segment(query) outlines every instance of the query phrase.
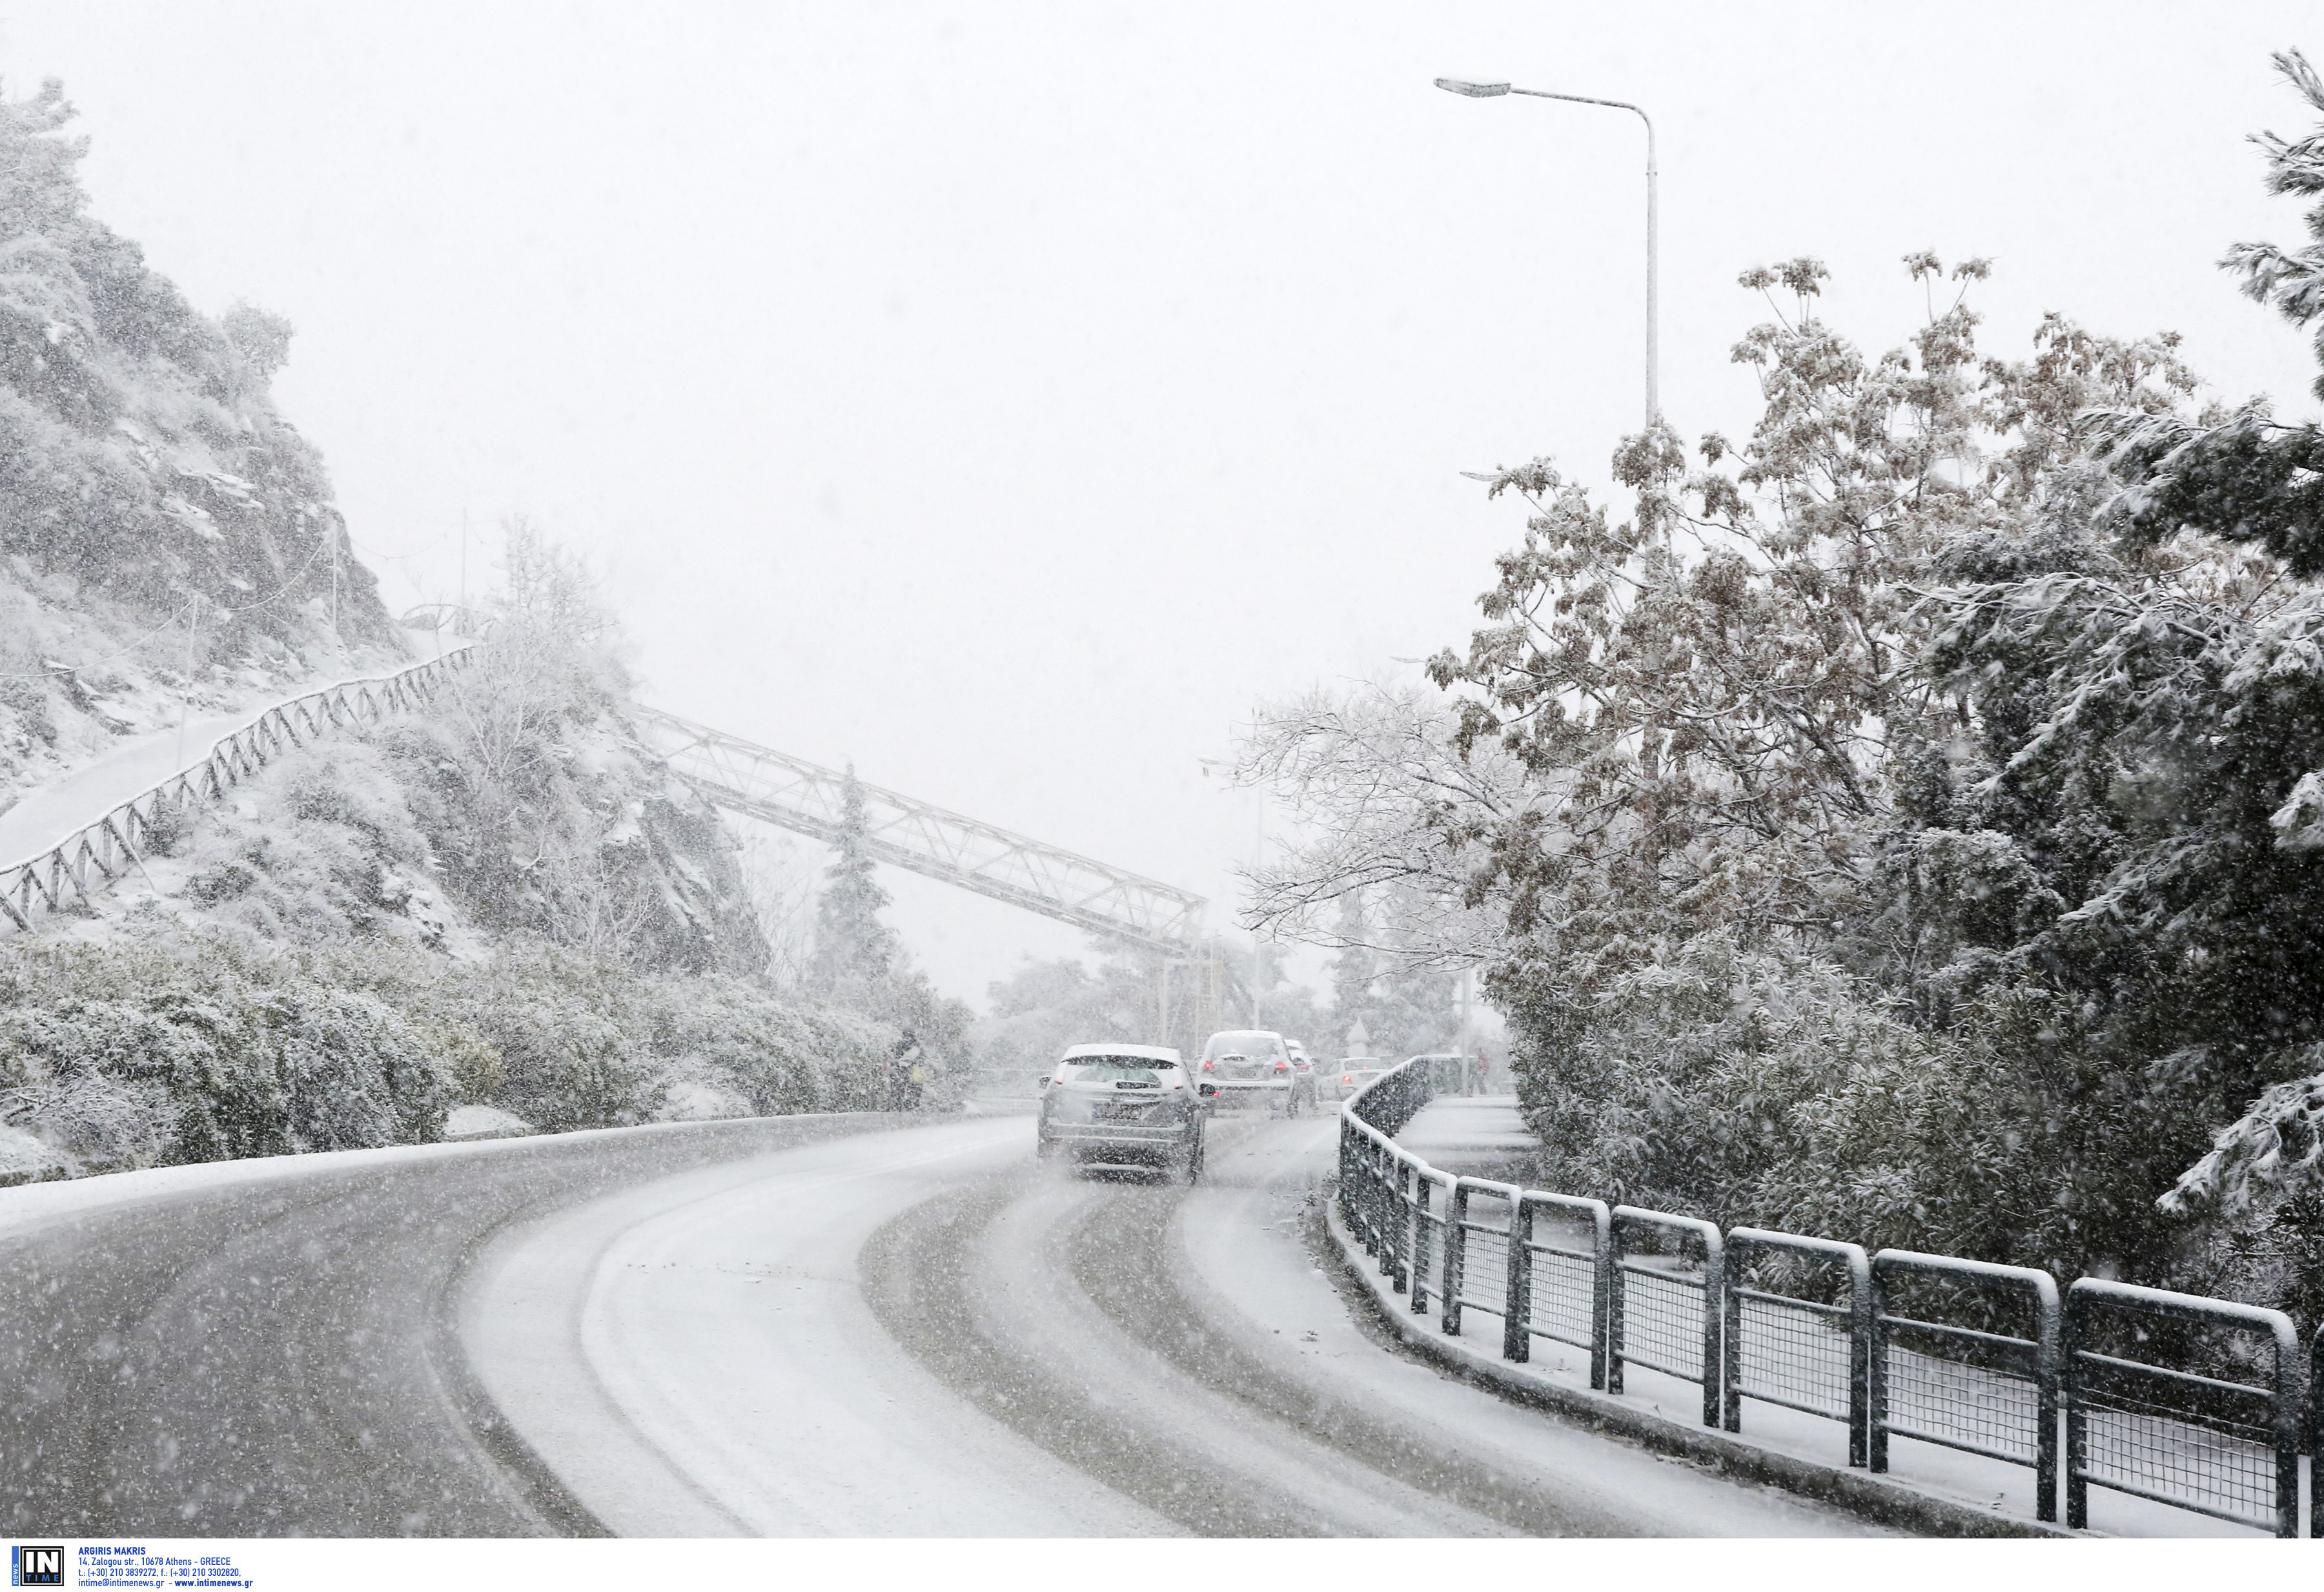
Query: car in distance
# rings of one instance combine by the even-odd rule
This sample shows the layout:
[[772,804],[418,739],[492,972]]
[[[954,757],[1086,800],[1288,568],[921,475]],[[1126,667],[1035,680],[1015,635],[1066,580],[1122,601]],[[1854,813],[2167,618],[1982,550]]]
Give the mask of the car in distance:
[[1336,1063],[1327,1075],[1333,1100],[1345,1100],[1379,1076],[1390,1065],[1384,1059],[1373,1057],[1346,1057]]
[[1322,1072],[1302,1043],[1296,1039],[1286,1038],[1286,1045],[1292,1060],[1295,1087],[1296,1104],[1310,1110],[1320,1109]]
[[1303,1090],[1288,1044],[1279,1033],[1258,1030],[1230,1030],[1213,1034],[1206,1041],[1197,1072],[1199,1081],[1215,1086],[1218,1102],[1263,1103],[1278,1115],[1296,1115],[1302,1102],[1313,1103],[1312,1072],[1306,1075],[1308,1087]]
[[1037,1128],[1037,1155],[1042,1160],[1060,1160],[1083,1167],[1154,1171],[1192,1183],[1201,1175],[1211,1091],[1193,1080],[1175,1048],[1094,1043],[1068,1048],[1042,1083]]

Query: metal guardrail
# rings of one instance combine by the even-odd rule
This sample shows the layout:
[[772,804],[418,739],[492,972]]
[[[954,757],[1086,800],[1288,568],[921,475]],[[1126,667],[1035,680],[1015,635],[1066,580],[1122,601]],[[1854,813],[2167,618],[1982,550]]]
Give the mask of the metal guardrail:
[[[2067,1421],[2066,1487],[2068,1525],[2087,1524],[2088,1488],[2094,1485],[2239,1523],[2270,1528],[2280,1537],[2298,1536],[2299,1452],[2302,1432],[2298,1341],[2291,1319],[2281,1311],[2087,1277],[2075,1281],[2067,1291],[2063,1362]],[[2245,1339],[2270,1359],[2264,1383],[2244,1383],[2130,1357],[2126,1349],[2154,1341],[2151,1328],[2159,1321],[2183,1323]],[[2106,1333],[2107,1317],[2129,1318],[2127,1332]],[[2093,1343],[2126,1350],[2106,1354]]]
[[[1868,1469],[1886,1472],[1891,1434],[2034,1468],[2038,1520],[2056,1521],[2061,1363],[2060,1298],[2054,1279],[2040,1270],[1885,1249],[1870,1261]],[[1917,1278],[1930,1301],[1913,1307],[1927,1316],[1947,1310],[1987,1323],[1982,1328],[1905,1315],[1894,1308]],[[2026,1321],[2028,1334],[2021,1336],[1989,1330],[2013,1313]]]
[[468,665],[474,647],[466,647],[392,675],[341,683],[267,708],[251,722],[215,742],[205,758],[108,811],[33,857],[0,869],[0,934],[31,931],[39,915],[93,906],[93,897],[140,866],[146,845],[171,815],[185,807],[217,801],[277,755],[333,731],[371,723],[432,699],[442,682]]
[[[1419,1315],[1436,1302],[1443,1332],[1461,1336],[1470,1311],[1500,1317],[1502,1358],[1524,1363],[1539,1338],[1588,1351],[1591,1388],[1619,1394],[1626,1363],[1701,1384],[1703,1425],[1740,1433],[1740,1401],[1748,1398],[1845,1423],[1849,1466],[1886,1473],[1895,1440],[1923,1442],[2034,1469],[2037,1519],[2056,1522],[2085,1529],[2091,1486],[2288,1536],[2298,1536],[2301,1453],[2324,1454],[2324,1324],[2302,1357],[2291,1319],[2278,1311],[2085,1277],[2061,1293],[2047,1272],[1831,1240],[1741,1228],[1450,1174],[1393,1142],[1435,1091],[1430,1066],[1407,1062],[1350,1098],[1341,1113],[1337,1201],[1349,1231]],[[2310,1464],[2309,1534],[2324,1536],[2324,1465]]]
[[[1618,1205],[1610,1212],[1611,1287],[1607,1332],[1608,1392],[1621,1394],[1628,1363],[1702,1385],[1704,1425],[1718,1426],[1720,1419],[1720,1342],[1724,1285],[1723,1241],[1718,1227],[1707,1221]],[[1674,1263],[1660,1255],[1647,1260],[1636,1245],[1644,1238],[1674,1244],[1682,1252]],[[1683,1252],[1691,1238],[1696,1250],[1691,1264]]]
[[[1860,1246],[1738,1227],[1726,1234],[1723,1341],[1720,1378],[1723,1423],[1729,1432],[1741,1431],[1741,1403],[1746,1397],[1847,1424],[1851,1467],[1868,1465],[1868,1381],[1871,1302],[1870,1264]],[[1761,1278],[1752,1264],[1774,1258],[1795,1273],[1825,1274],[1847,1302],[1814,1300]]]

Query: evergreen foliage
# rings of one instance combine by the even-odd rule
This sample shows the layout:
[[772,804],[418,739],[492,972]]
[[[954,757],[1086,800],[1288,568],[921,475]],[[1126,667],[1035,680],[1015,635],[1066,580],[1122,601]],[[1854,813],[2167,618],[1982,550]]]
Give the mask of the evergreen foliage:
[[844,777],[841,830],[834,843],[835,859],[825,871],[826,885],[817,902],[817,935],[813,976],[818,987],[827,991],[869,991],[890,980],[898,953],[895,934],[878,918],[892,899],[876,879],[876,865],[868,849],[865,805],[862,787],[850,764]]
[[[1739,1222],[2212,1291],[2324,1315],[2324,590],[2317,428],[2273,425],[2263,406],[2197,411],[2173,336],[2120,342],[2048,316],[2022,361],[1982,354],[1968,292],[1987,269],[1914,254],[1905,267],[1928,290],[1928,317],[1904,346],[1871,357],[1815,314],[1825,271],[1811,259],[1744,274],[1777,311],[1735,349],[1759,375],[1766,411],[1742,445],[1657,429],[1623,444],[1614,468],[1637,506],[1619,522],[1545,459],[1494,473],[1489,490],[1527,503],[1524,541],[1502,558],[1471,646],[1431,661],[1452,716],[1402,705],[1360,743],[1397,749],[1331,787],[1354,795],[1316,806],[1325,837],[1261,879],[1260,909],[1291,920],[1391,866],[1482,915],[1492,994],[1513,1026],[1523,1104],[1545,1139],[1551,1185]],[[2324,209],[2302,250],[2245,244],[2227,258],[2250,291],[2303,326],[2324,319]],[[1313,710],[1277,716],[1270,765],[1312,781],[1353,738]],[[2276,192],[2324,196],[2324,136],[2264,141]],[[2279,64],[2319,113],[2324,89],[2298,56]]]

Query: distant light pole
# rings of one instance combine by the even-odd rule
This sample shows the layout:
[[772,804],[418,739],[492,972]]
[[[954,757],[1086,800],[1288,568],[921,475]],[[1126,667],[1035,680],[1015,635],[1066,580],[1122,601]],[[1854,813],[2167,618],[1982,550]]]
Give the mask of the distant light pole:
[[[1250,989],[1252,1028],[1257,1029],[1260,1023],[1260,1003],[1259,982],[1263,969],[1264,941],[1255,930],[1253,974]],[[1251,787],[1256,800],[1254,836],[1254,878],[1264,863],[1265,807],[1266,795],[1263,787],[1255,785]],[[1233,770],[1235,764],[1230,759],[1197,759],[1206,778],[1213,769]]]
[[1507,82],[1480,83],[1441,77],[1434,81],[1439,88],[1466,97],[1480,98],[1516,95],[1625,109],[1638,115],[1646,125],[1647,143],[1646,185],[1647,207],[1646,347],[1646,419],[1650,430],[1659,419],[1658,386],[1658,227],[1657,174],[1654,128],[1649,115],[1637,105],[1572,95],[1516,88]]

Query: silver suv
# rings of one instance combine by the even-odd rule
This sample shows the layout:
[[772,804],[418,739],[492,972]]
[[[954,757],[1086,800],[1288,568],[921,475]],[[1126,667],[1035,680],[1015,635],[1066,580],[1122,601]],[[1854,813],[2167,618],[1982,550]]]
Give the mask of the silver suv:
[[1042,1160],[1063,1159],[1080,1166],[1157,1171],[1192,1184],[1200,1176],[1212,1089],[1191,1079],[1176,1049],[1103,1043],[1071,1047],[1041,1081],[1036,1155]]
[[1279,1115],[1296,1115],[1301,1104],[1313,1104],[1314,1084],[1312,1071],[1300,1072],[1283,1036],[1272,1031],[1237,1030],[1214,1033],[1207,1041],[1196,1072],[1200,1082],[1215,1086],[1220,1101],[1239,1100],[1263,1102]]

